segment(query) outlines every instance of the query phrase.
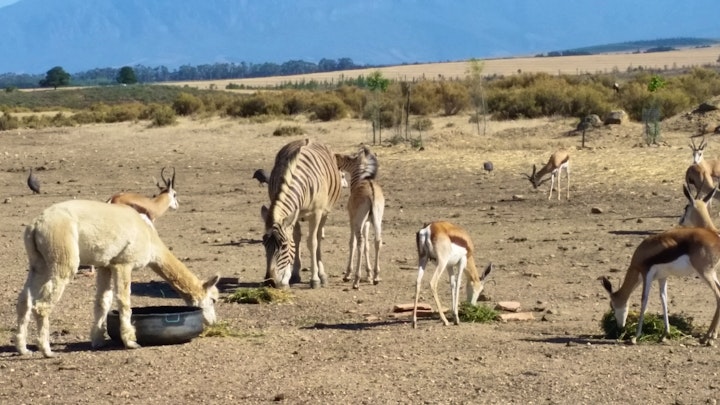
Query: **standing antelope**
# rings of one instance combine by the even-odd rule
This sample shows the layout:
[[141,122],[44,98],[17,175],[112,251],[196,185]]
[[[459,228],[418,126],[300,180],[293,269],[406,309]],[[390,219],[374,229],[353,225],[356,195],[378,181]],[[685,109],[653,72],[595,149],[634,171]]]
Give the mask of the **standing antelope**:
[[535,190],[549,179],[542,179],[546,174],[550,173],[551,177],[550,178],[551,184],[548,199],[551,199],[556,177],[557,175],[557,189],[558,201],[561,197],[561,183],[562,171],[565,170],[567,185],[567,194],[566,199],[569,199],[570,180],[569,171],[569,154],[563,150],[558,150],[551,155],[547,163],[540,171],[536,171],[536,165],[533,165],[533,171],[531,175],[525,175],[532,184]]
[[169,208],[176,210],[179,206],[177,199],[177,194],[175,188],[175,170],[173,167],[173,172],[171,177],[165,178],[164,173],[164,166],[161,170],[161,178],[164,182],[164,186],[157,182],[156,185],[161,192],[153,198],[150,198],[140,194],[127,192],[116,193],[105,202],[113,204],[121,204],[130,206],[138,212],[147,216],[151,224],[159,217],[163,215]]
[[642,241],[634,253],[622,284],[618,290],[613,292],[612,285],[607,277],[601,277],[602,285],[609,294],[611,305],[619,328],[624,328],[628,313],[628,300],[633,290],[642,282],[642,293],[641,306],[636,335],[630,341],[636,343],[642,332],[642,327],[653,280],[658,280],[665,329],[661,341],[667,337],[670,330],[667,306],[667,277],[672,276],[688,277],[697,276],[703,279],[713,292],[716,303],[715,312],[706,336],[700,340],[711,345],[716,337],[716,332],[720,317],[720,284],[715,270],[720,262],[720,236],[709,215],[707,205],[717,190],[715,188],[702,199],[692,199],[689,188],[686,184],[683,189],[688,202],[680,222],[682,226],[649,237]]
[[215,276],[204,282],[200,280],[175,257],[162,241],[154,228],[148,225],[135,210],[127,206],[108,204],[96,201],[72,200],[53,205],[46,209],[27,226],[24,233],[24,241],[29,263],[28,277],[19,295],[16,309],[18,324],[15,342],[19,354],[27,354],[27,334],[30,315],[34,315],[38,329],[38,347],[45,357],[53,357],[49,342],[50,334],[49,315],[81,263],[97,266],[94,318],[91,330],[92,347],[97,348],[105,345],[106,317],[112,305],[114,289],[120,317],[120,334],[124,346],[131,349],[140,347],[136,341],[135,327],[131,323],[130,291],[132,271],[148,266],[170,284],[188,305],[201,307],[205,324],[213,324],[216,318],[214,304],[218,297],[217,283],[220,276]]
[[[374,179],[378,168],[377,156],[371,152],[369,148],[364,146],[355,155],[347,155],[335,154],[336,161],[339,169],[350,174],[350,194],[347,206],[351,228],[349,247],[350,252],[347,267],[343,279],[349,282],[353,267],[355,271],[353,288],[358,290],[362,264],[364,256],[367,270],[367,279],[376,285],[380,282],[379,254],[382,242],[381,230],[384,207],[384,196],[381,188]],[[370,253],[368,245],[370,223],[372,219],[375,237],[375,256],[374,267],[370,266]],[[357,262],[354,261],[357,252]]]
[[308,246],[311,253],[311,276],[310,285],[313,289],[327,284],[327,276],[321,260],[321,232],[330,211],[340,195],[341,183],[339,172],[334,155],[328,147],[321,143],[305,139],[288,143],[277,153],[268,184],[268,191],[271,203],[269,207],[262,206],[261,215],[265,223],[265,232],[263,239],[267,262],[265,281],[274,285],[286,287],[300,281],[299,266],[294,266],[297,246],[300,242],[301,234],[299,220],[307,220],[309,225]]
[[688,182],[700,190],[700,184],[705,183],[701,191],[704,193],[714,188],[715,183],[720,179],[720,160],[716,159],[708,160],[704,158],[704,151],[707,145],[707,141],[703,138],[699,146],[695,145],[695,141],[691,138],[690,148],[693,154],[693,163],[686,172],[686,182]]
[[465,230],[451,223],[442,221],[436,221],[425,226],[416,233],[416,240],[419,263],[413,314],[413,328],[417,328],[417,312],[421,283],[427,262],[432,259],[437,261],[437,265],[430,282],[430,286],[437,309],[443,322],[447,327],[449,323],[442,309],[437,293],[437,284],[442,273],[447,269],[449,274],[452,299],[452,308],[455,325],[459,324],[459,294],[462,276],[465,272],[467,301],[475,306],[479,296],[483,290],[488,277],[493,268],[492,262],[487,266],[481,275],[479,275],[473,256],[474,247],[471,239]]

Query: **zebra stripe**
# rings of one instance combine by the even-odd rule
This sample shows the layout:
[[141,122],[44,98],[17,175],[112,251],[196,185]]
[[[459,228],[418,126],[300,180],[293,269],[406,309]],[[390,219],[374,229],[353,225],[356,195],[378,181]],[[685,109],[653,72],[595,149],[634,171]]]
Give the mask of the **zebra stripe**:
[[[313,287],[326,283],[326,276],[320,260],[320,239],[319,235],[328,213],[340,196],[341,180],[334,155],[326,145],[306,139],[292,142],[286,145],[277,153],[274,166],[268,181],[268,191],[271,203],[269,208],[264,216],[266,232],[263,241],[266,250],[267,262],[266,279],[284,286],[289,286],[292,266],[301,235],[298,220],[307,220],[311,230],[315,230],[315,234],[310,236],[312,283]],[[299,265],[292,269],[293,282],[299,281]],[[290,229],[293,235],[291,240]]]

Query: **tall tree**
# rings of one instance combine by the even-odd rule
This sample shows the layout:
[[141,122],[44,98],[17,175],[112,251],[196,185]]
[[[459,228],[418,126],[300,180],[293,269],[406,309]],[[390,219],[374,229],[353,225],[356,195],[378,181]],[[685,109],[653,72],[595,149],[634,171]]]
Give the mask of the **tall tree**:
[[137,83],[137,78],[134,71],[132,67],[128,66],[123,66],[119,71],[116,78],[116,81],[121,84],[133,84]]
[[373,94],[374,103],[373,108],[373,144],[376,144],[376,131],[378,132],[379,142],[382,143],[380,115],[381,111],[381,93],[386,92],[390,82],[390,80],[383,77],[382,72],[378,70],[376,70],[369,75],[367,81],[367,85]]
[[483,62],[473,58],[468,61],[469,64],[467,73],[469,78],[469,91],[471,100],[475,110],[475,118],[477,130],[477,133],[480,134],[481,129],[480,125],[481,115],[483,124],[482,130],[483,136],[486,132],[487,123],[486,118],[486,111],[487,111],[484,93],[482,72],[483,70]]
[[38,82],[41,87],[52,87],[56,89],[61,86],[65,86],[69,85],[71,77],[69,73],[65,72],[63,68],[59,66],[56,66],[46,72],[46,77]]

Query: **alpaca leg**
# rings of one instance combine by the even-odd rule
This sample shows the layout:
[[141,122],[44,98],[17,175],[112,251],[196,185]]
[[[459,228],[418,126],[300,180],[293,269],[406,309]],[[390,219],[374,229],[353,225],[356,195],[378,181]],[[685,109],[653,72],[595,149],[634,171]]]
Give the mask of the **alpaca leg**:
[[54,353],[50,349],[50,326],[49,317],[55,304],[58,302],[65,288],[69,281],[67,277],[60,277],[59,274],[70,274],[74,273],[74,269],[65,273],[58,271],[51,271],[57,276],[52,280],[48,280],[42,285],[34,306],[33,312],[38,326],[38,347],[46,358],[54,357]]
[[94,308],[94,322],[91,331],[91,344],[93,348],[99,348],[105,346],[106,318],[111,307],[113,298],[112,279],[112,274],[109,268],[98,268],[96,271],[96,290]]
[[27,348],[27,336],[28,326],[30,319],[33,298],[30,289],[32,283],[33,271],[31,270],[28,276],[28,279],[19,295],[16,307],[17,315],[17,331],[15,339],[16,350],[22,355],[26,355],[31,352]]
[[137,341],[135,328],[131,322],[130,290],[131,284],[131,274],[132,268],[126,265],[116,265],[109,268],[109,270],[112,274],[112,280],[114,283],[114,287],[116,294],[116,299],[119,315],[121,340],[126,348],[130,349],[141,348]]
[[419,263],[418,273],[416,281],[416,291],[414,304],[413,315],[413,328],[417,328],[417,310],[420,292],[422,279],[424,274],[424,269],[426,265],[427,261],[427,257],[421,257]]
[[437,285],[440,278],[447,265],[447,261],[438,260],[438,265],[431,279],[430,284],[431,289],[436,306],[438,312],[443,323],[447,326],[449,325],[449,321],[447,319],[445,315],[438,296],[437,289]]

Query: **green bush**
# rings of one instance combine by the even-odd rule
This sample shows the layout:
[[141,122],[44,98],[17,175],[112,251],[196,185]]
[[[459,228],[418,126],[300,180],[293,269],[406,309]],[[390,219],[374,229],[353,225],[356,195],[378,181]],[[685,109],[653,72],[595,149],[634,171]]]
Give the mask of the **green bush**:
[[151,121],[152,125],[158,127],[171,125],[176,122],[176,115],[174,110],[170,106],[164,105],[156,104],[150,107],[146,113]]
[[173,102],[172,106],[176,114],[183,116],[187,116],[195,114],[199,112],[202,108],[203,104],[201,100],[197,97],[188,93],[180,93],[177,97]]

